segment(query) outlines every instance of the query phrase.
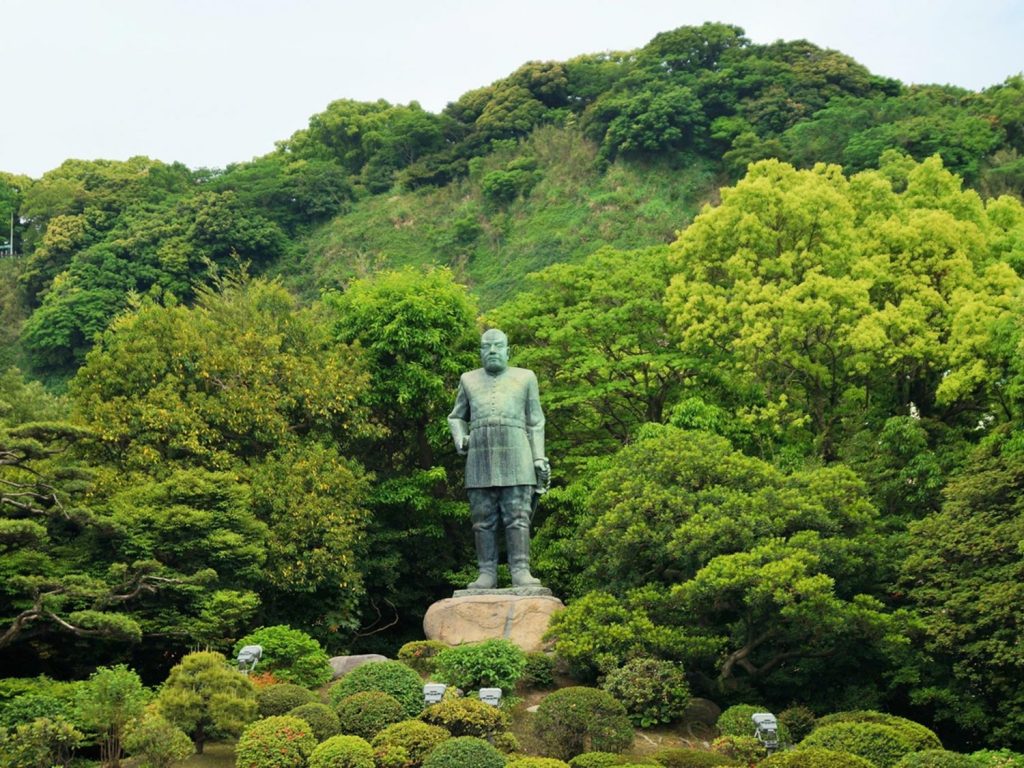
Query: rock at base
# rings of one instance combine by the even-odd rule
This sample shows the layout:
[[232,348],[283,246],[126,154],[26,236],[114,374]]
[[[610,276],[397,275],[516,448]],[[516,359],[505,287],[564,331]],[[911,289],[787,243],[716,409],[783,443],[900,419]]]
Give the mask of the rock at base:
[[431,605],[424,618],[424,631],[427,638],[451,645],[501,638],[508,639],[527,652],[544,650],[543,634],[547,629],[551,614],[565,607],[560,600],[552,596],[524,596],[508,594],[481,594],[455,597],[439,601]]
[[333,673],[333,677],[336,679],[349,672],[357,667],[370,662],[384,661],[388,660],[386,656],[375,654],[359,654],[361,655],[341,656],[331,657],[329,660]]

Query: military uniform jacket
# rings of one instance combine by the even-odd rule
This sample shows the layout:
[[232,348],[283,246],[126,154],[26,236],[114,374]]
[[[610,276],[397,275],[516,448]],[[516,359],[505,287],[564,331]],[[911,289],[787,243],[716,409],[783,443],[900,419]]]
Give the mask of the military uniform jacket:
[[466,488],[537,484],[534,461],[544,457],[544,418],[540,403],[536,375],[528,369],[509,367],[499,374],[491,375],[481,368],[465,373],[461,376],[454,409],[447,419],[457,448],[461,445],[463,436],[470,436],[466,468]]

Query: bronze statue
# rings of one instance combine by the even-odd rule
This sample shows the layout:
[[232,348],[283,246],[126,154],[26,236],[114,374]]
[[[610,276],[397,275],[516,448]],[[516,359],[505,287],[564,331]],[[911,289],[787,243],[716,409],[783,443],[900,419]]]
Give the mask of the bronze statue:
[[504,529],[513,587],[540,587],[540,581],[531,575],[529,568],[529,547],[530,525],[536,494],[546,489],[550,473],[549,464],[544,452],[544,418],[540,403],[536,376],[530,370],[508,366],[509,349],[506,335],[498,329],[490,329],[481,336],[481,359],[483,367],[463,374],[460,380],[455,406],[447,420],[459,455],[467,455],[466,486],[470,502],[479,573],[477,579],[468,585],[468,589],[494,589],[497,583],[498,533],[499,518]]

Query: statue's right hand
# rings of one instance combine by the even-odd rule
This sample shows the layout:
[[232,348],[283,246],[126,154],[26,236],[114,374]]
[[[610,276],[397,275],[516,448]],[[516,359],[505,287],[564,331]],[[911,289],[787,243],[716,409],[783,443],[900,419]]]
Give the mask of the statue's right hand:
[[469,442],[469,436],[463,436],[457,449],[458,455],[464,455],[468,452]]

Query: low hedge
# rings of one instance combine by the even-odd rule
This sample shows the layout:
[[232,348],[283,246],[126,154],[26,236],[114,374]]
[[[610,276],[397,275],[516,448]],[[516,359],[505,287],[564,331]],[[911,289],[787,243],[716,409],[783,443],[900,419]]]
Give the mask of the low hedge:
[[335,735],[318,745],[313,751],[309,758],[308,768],[375,768],[374,753],[372,748],[368,742],[360,737],[348,735]]
[[298,718],[286,715],[269,717],[250,724],[243,732],[235,747],[235,768],[306,768],[307,760],[317,745],[317,741],[308,723]]
[[299,685],[291,683],[277,683],[257,689],[256,694],[257,705],[261,717],[266,717],[282,715],[301,705],[317,701],[317,695],[312,691]]
[[427,755],[437,746],[450,738],[450,733],[442,727],[430,725],[418,720],[406,720],[386,727],[375,736],[372,742],[373,749],[386,751],[392,748],[400,748],[406,752],[409,768],[420,766]]
[[340,722],[337,714],[331,707],[320,702],[310,702],[291,709],[287,714],[304,720],[310,725],[317,740],[321,742],[340,733]]
[[809,747],[820,747],[841,752],[847,752],[865,758],[880,768],[891,768],[905,755],[916,750],[900,730],[884,724],[875,722],[850,722],[840,721],[819,725],[797,746],[797,750]]
[[875,768],[873,763],[862,757],[849,753],[817,747],[809,747],[775,753],[758,764],[758,768]]
[[633,744],[634,732],[624,706],[604,690],[584,687],[567,687],[550,694],[541,700],[534,718],[534,729],[548,756],[566,760],[587,751],[622,752]]

